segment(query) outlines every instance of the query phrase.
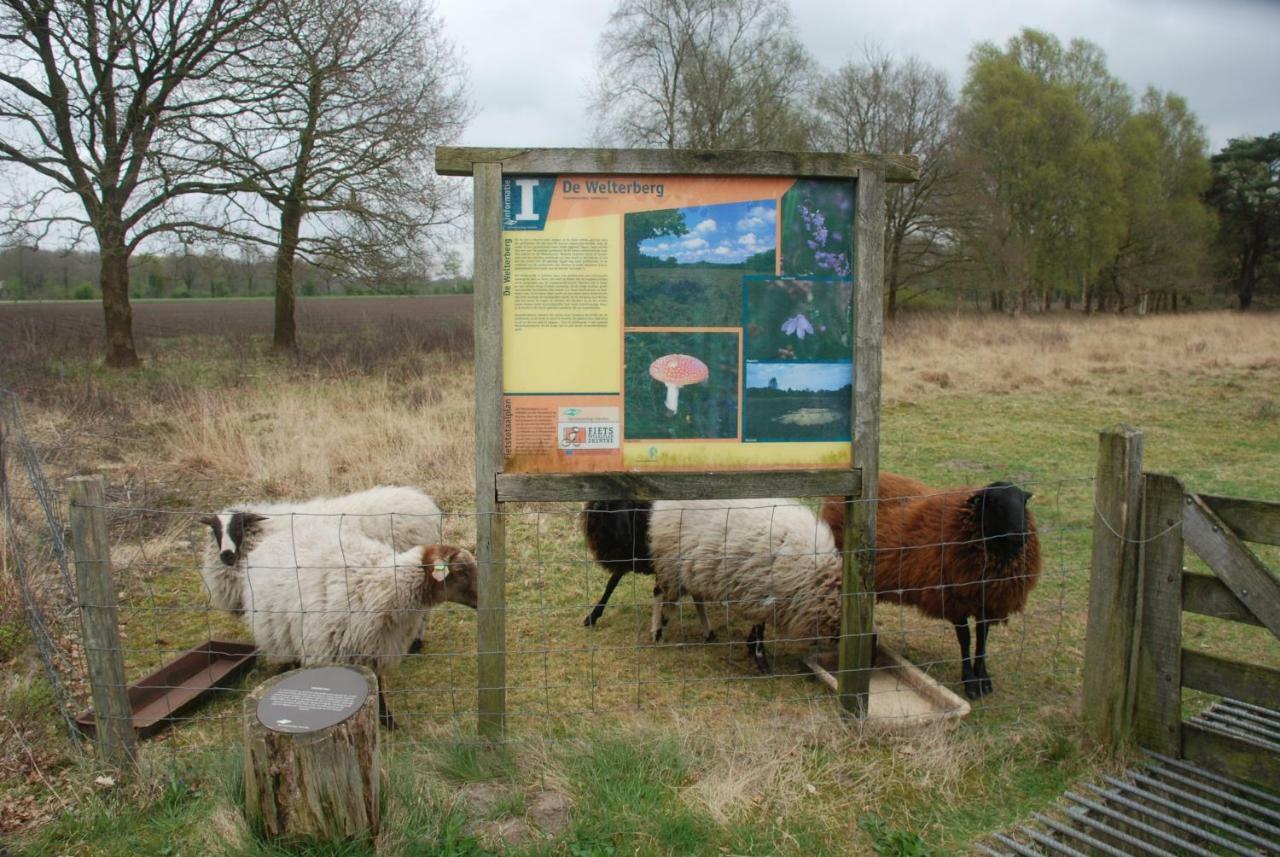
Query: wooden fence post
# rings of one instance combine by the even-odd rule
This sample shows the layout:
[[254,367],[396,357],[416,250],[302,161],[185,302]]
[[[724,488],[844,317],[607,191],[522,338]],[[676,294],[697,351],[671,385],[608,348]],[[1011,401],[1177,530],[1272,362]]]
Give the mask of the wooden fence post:
[[1137,596],[1139,585],[1138,547],[1141,520],[1143,433],[1125,425],[1100,433],[1094,500],[1093,538],[1087,632],[1085,647],[1083,704],[1088,736],[1099,745],[1116,751],[1132,738],[1134,703],[1131,669],[1133,648],[1137,640]]
[[1139,603],[1141,610],[1137,640],[1134,730],[1139,746],[1172,756],[1181,756],[1181,654],[1183,547],[1183,516],[1187,497],[1181,482],[1172,476],[1148,473],[1144,477],[1143,525],[1141,534]]
[[856,200],[854,311],[854,396],[852,420],[854,466],[861,469],[861,502],[845,504],[845,547],[841,634],[838,657],[837,690],[840,706],[851,715],[865,718],[869,709],[869,688],[874,655],[873,632],[876,555],[876,500],[878,492],[879,427],[881,388],[881,350],[883,331],[883,246],[885,211],[885,174],[879,170],[861,169],[855,186]]
[[476,477],[476,557],[479,570],[477,620],[478,731],[483,738],[502,739],[506,725],[505,565],[506,561],[505,522],[497,498],[496,477],[503,467],[503,407],[501,274],[502,258],[502,166],[495,163],[477,163],[474,167],[474,289]]
[[119,633],[117,604],[109,552],[109,534],[105,508],[105,483],[101,475],[72,477],[64,481],[64,485],[70,504],[70,522],[74,548],[78,598],[85,654],[95,715],[95,738],[104,763],[124,773],[134,763],[136,742],[128,699],[122,648]]

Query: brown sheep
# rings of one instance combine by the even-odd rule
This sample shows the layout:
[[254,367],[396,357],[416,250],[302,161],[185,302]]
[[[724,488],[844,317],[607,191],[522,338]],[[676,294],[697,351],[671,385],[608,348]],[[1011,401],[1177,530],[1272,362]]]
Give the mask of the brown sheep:
[[[996,482],[981,488],[962,488],[941,492],[911,478],[882,472],[878,481],[876,599],[913,606],[930,618],[945,619],[954,625],[961,652],[962,679],[967,697],[975,699],[988,694],[994,689],[985,664],[987,634],[991,624],[1005,622],[1011,614],[1022,611],[1042,568],[1035,521],[1026,504],[1033,495],[1007,482]],[[831,497],[824,499],[820,516],[831,528],[838,548],[843,549],[843,498]],[[970,659],[969,617],[975,619],[976,650]]]

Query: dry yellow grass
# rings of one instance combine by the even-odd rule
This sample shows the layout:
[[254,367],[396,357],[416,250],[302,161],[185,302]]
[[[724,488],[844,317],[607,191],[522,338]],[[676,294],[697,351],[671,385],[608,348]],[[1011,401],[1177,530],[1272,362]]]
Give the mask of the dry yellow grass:
[[1129,384],[1139,396],[1141,384],[1241,370],[1280,370],[1280,316],[1221,312],[1141,317],[1103,316],[996,316],[948,315],[908,316],[889,328],[884,351],[884,395],[887,404],[939,391],[1003,394],[1022,390],[1058,390]]

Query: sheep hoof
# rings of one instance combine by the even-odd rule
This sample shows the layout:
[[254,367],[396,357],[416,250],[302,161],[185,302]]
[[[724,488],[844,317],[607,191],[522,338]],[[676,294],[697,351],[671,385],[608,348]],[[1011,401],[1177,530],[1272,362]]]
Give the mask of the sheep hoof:
[[970,676],[963,679],[964,688],[966,697],[971,700],[976,700],[984,697],[992,693],[993,689],[991,681],[988,677]]
[[380,716],[382,727],[387,730],[395,730],[397,726],[396,722],[390,713],[381,714]]
[[652,639],[654,643],[662,642],[663,631],[662,627],[658,627],[651,630]]
[[704,638],[704,642],[709,644],[715,642],[717,638],[714,630],[709,630]]
[[423,648],[423,643],[420,637],[413,640],[408,650],[408,654],[419,654]]
[[593,609],[582,622],[585,627],[594,627],[603,611],[598,609]]

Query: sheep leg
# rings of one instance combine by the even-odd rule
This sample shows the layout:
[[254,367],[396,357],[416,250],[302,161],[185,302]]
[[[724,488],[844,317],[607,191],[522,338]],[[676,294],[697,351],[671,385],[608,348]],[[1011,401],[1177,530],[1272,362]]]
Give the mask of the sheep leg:
[[974,662],[974,674],[976,678],[979,696],[985,696],[993,692],[993,685],[986,668],[986,645],[987,635],[992,624],[990,620],[975,620],[976,642]]
[[651,635],[654,642],[660,642],[662,638],[663,629],[668,620],[665,614],[665,608],[666,604],[662,591],[659,587],[655,586],[654,591],[653,609],[651,620]]
[[704,642],[711,643],[716,640],[716,636],[709,619],[705,604],[699,601],[695,603],[695,608],[702,625],[704,633]]
[[626,572],[624,571],[616,571],[611,576],[599,601],[585,619],[583,623],[585,627],[593,627],[601,616],[614,590]]
[[380,719],[384,728],[391,730],[396,728],[396,724],[387,704],[384,692],[380,687],[378,691],[379,715]]
[[771,673],[763,641],[765,626],[763,622],[753,626],[747,640],[748,651],[749,655],[754,661],[759,671],[763,674]]
[[968,618],[954,625],[961,652],[961,664],[962,682],[964,686],[966,696],[970,699],[977,699],[981,695],[978,678],[974,671],[970,655],[970,649],[971,639]]

